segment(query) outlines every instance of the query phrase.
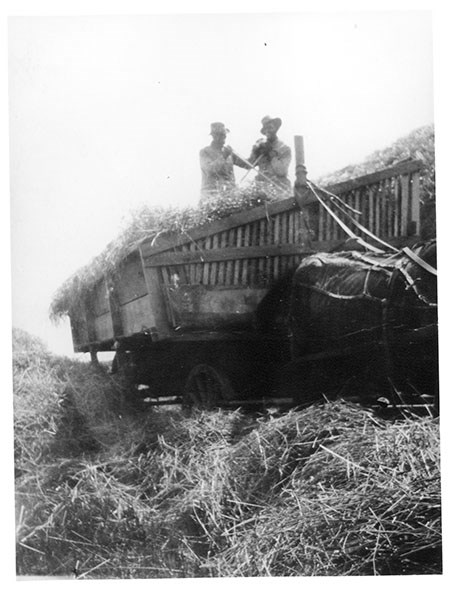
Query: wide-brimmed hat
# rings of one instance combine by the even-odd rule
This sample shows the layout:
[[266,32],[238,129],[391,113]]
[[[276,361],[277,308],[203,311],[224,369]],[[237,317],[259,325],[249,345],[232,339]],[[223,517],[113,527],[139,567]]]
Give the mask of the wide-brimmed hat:
[[275,125],[277,132],[280,127],[281,127],[283,121],[279,118],[273,118],[267,115],[261,120],[263,127],[262,125],[261,132],[263,135],[266,131],[266,127],[269,123],[273,123]]
[[210,127],[211,127],[210,135],[216,134],[219,133],[228,134],[229,130],[227,129],[223,123],[219,122],[213,122],[215,123],[211,123]]

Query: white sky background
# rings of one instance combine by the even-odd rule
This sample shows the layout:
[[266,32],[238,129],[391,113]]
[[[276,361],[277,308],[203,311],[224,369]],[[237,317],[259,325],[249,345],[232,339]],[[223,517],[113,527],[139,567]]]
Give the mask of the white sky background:
[[[55,353],[72,353],[68,322],[56,328],[47,318],[52,295],[67,277],[101,251],[116,234],[131,208],[143,204],[195,204],[199,199],[200,179],[198,151],[210,142],[209,123],[222,120],[231,131],[227,141],[246,158],[255,140],[260,137],[260,120],[266,113],[284,119],[278,136],[292,147],[294,134],[304,135],[307,172],[312,179],[363,159],[414,129],[433,122],[433,77],[431,13],[409,11],[368,13],[132,16],[120,17],[21,17],[9,19],[10,160],[13,324],[41,337]],[[246,172],[235,168],[237,182]]]

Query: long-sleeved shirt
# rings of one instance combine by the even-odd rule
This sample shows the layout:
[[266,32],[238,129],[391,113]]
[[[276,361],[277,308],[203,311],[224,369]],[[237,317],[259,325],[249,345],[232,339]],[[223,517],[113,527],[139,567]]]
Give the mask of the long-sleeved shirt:
[[272,142],[264,144],[269,145],[270,151],[259,154],[253,149],[249,160],[253,165],[257,160],[258,171],[255,180],[262,184],[267,183],[267,178],[277,186],[288,192],[291,191],[291,184],[288,178],[288,171],[291,160],[291,149],[278,138]]
[[218,148],[210,145],[200,150],[200,164],[202,176],[201,192],[202,196],[223,192],[235,187],[234,165],[248,168],[235,154],[231,153],[225,158],[223,154],[223,148]]

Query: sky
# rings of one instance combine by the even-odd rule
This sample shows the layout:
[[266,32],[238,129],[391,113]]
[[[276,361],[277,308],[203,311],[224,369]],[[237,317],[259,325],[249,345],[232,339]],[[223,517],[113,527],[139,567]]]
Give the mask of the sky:
[[[22,16],[9,18],[9,140],[11,223],[12,324],[42,338],[54,353],[72,354],[69,322],[52,325],[47,312],[54,292],[74,271],[86,264],[116,236],[133,208],[143,205],[196,205],[200,187],[199,150],[210,143],[209,126],[212,121],[223,121],[230,130],[227,142],[245,158],[259,135],[261,117],[267,114],[283,118],[279,137],[292,147],[294,135],[304,136],[306,166],[311,180],[358,161],[416,128],[434,122],[432,12],[408,11],[291,13],[130,15],[126,16]],[[246,172],[236,168],[238,182]]]

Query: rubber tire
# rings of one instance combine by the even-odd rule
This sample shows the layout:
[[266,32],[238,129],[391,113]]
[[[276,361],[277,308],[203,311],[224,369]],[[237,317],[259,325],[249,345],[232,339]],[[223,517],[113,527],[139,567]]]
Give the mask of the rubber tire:
[[235,398],[235,393],[228,377],[222,372],[215,367],[204,363],[194,366],[189,374],[184,388],[183,397],[183,404],[186,408],[193,407],[205,410],[209,410],[222,405]]

